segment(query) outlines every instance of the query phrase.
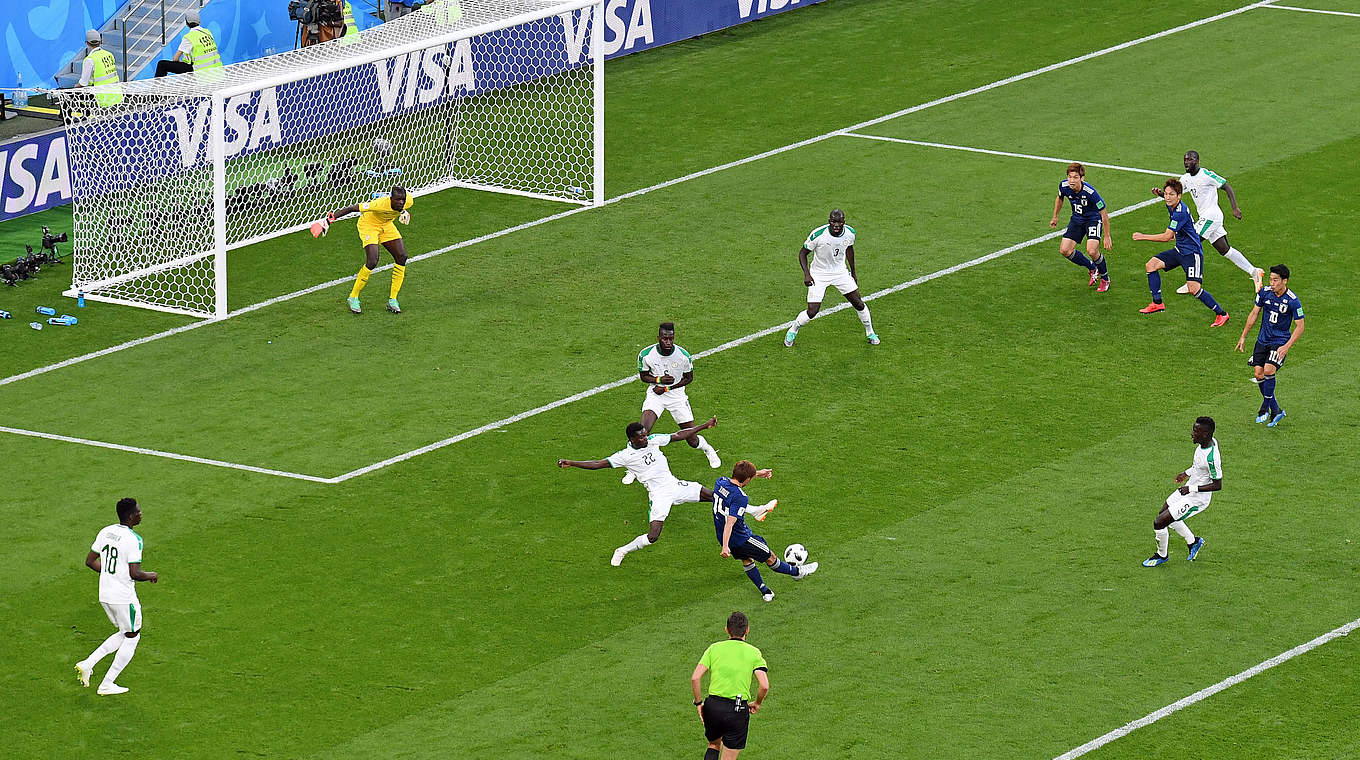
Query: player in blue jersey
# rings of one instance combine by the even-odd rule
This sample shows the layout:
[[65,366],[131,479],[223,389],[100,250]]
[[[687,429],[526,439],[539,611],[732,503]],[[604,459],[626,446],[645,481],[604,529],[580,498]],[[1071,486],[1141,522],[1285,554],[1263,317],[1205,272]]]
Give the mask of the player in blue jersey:
[[1169,267],[1184,267],[1191,294],[1216,313],[1213,328],[1228,323],[1229,315],[1202,286],[1203,278],[1203,253],[1199,235],[1187,206],[1180,200],[1184,191],[1182,183],[1177,178],[1168,178],[1164,183],[1162,196],[1166,204],[1169,217],[1168,228],[1161,233],[1154,235],[1134,232],[1133,241],[1174,242],[1175,247],[1158,254],[1147,261],[1145,268],[1153,301],[1139,313],[1150,314],[1165,310],[1162,299],[1160,271]]
[[1248,317],[1241,336],[1236,346],[1236,351],[1244,351],[1244,340],[1259,314],[1265,313],[1253,352],[1247,363],[1254,368],[1253,382],[1258,384],[1263,400],[1256,419],[1257,423],[1268,422],[1268,427],[1275,427],[1286,415],[1275,396],[1276,374],[1287,354],[1305,330],[1304,314],[1299,299],[1288,286],[1290,272],[1287,266],[1280,264],[1270,267],[1269,286],[1258,291],[1253,309]]
[[[818,563],[810,562],[796,567],[787,563],[771,552],[763,537],[753,534],[745,522],[745,514],[753,510],[743,489],[755,477],[770,478],[773,472],[768,469],[757,470],[751,462],[742,459],[734,465],[732,476],[718,478],[713,489],[713,516],[716,535],[721,546],[721,556],[736,558],[742,562],[746,573],[767,602],[773,600],[775,594],[762,580],[757,563],[765,563],[776,572],[792,576],[797,581],[817,571]],[[775,501],[759,507],[763,514],[774,508]]]
[[[1050,225],[1051,229],[1057,227],[1059,213],[1065,198],[1071,205],[1072,215],[1060,242],[1060,254],[1070,261],[1089,269],[1088,285],[1097,286],[1097,292],[1106,292],[1109,288],[1109,278],[1106,259],[1098,248],[1101,242],[1106,251],[1111,250],[1112,246],[1108,212],[1100,195],[1092,186],[1084,181],[1084,165],[1074,162],[1067,167],[1067,179],[1059,185]],[[1086,242],[1086,254],[1077,251],[1076,247],[1084,238]]]

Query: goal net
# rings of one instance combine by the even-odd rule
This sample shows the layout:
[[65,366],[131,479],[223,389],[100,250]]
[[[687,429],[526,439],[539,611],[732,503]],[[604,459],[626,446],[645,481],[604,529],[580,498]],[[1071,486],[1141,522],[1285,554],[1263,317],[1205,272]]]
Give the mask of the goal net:
[[74,203],[73,278],[69,295],[203,317],[225,317],[227,313],[227,252],[307,227],[329,210],[359,203],[398,184],[418,193],[460,186],[579,204],[603,202],[603,34],[599,22],[603,0],[437,0],[416,12],[346,38],[212,70],[150,80],[56,92],[67,127]]

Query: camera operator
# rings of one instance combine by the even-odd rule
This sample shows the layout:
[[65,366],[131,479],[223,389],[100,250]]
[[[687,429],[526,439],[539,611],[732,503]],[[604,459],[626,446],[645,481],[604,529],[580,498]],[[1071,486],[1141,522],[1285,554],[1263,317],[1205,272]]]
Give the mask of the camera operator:
[[301,48],[343,37],[346,32],[346,26],[342,0],[292,0],[289,4],[289,16],[298,22],[298,43]]

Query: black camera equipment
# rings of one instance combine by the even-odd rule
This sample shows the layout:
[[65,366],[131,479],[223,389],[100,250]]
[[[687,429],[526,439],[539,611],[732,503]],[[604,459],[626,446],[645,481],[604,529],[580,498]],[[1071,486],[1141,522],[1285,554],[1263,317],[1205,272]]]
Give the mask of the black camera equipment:
[[69,238],[67,233],[53,234],[48,227],[42,226],[42,235],[41,248],[45,251],[51,252],[45,256],[51,264],[57,264],[61,263],[60,254],[57,248],[57,244],[68,242]]

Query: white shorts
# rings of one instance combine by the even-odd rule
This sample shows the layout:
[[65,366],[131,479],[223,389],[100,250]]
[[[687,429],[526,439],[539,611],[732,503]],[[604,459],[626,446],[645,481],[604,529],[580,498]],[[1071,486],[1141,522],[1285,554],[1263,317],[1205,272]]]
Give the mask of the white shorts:
[[1196,230],[1200,237],[1212,244],[1223,237],[1227,234],[1223,224],[1223,218],[1221,213],[1216,216],[1211,215],[1203,217],[1196,222]]
[[1177,489],[1168,497],[1166,503],[1169,508],[1170,515],[1177,521],[1186,519],[1190,516],[1204,511],[1210,503],[1212,493],[1201,492],[1183,495]]
[[652,411],[659,419],[665,411],[669,411],[672,417],[677,423],[694,421],[694,416],[686,394],[682,391],[677,393],[673,391],[658,395],[649,388],[642,408],[643,412]]
[[696,482],[673,480],[667,483],[663,483],[654,488],[648,488],[650,509],[649,510],[649,521],[653,522],[666,520],[670,512],[671,507],[676,504],[700,502],[701,485]]
[[143,624],[142,609],[138,600],[130,603],[101,603],[110,621],[123,633],[139,632]]
[[812,273],[813,285],[808,288],[807,303],[822,303],[826,289],[833,286],[843,295],[858,290],[858,284],[846,269],[838,273]]

